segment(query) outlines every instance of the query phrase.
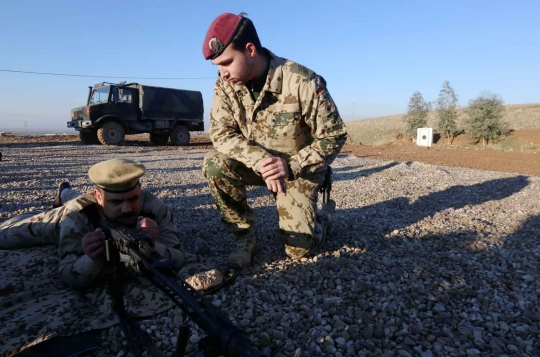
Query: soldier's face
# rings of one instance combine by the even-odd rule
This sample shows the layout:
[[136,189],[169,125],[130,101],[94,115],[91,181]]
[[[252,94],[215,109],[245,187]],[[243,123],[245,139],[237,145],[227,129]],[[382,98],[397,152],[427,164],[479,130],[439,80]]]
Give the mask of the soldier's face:
[[212,61],[213,65],[218,65],[221,77],[230,82],[237,85],[243,85],[254,77],[255,60],[256,50],[254,45],[249,42],[243,50],[236,49],[230,44],[221,55]]
[[142,207],[142,199],[140,183],[131,191],[123,193],[113,193],[104,191],[97,189],[94,192],[97,202],[102,208],[104,215],[109,219],[131,228],[135,227],[137,224],[137,219],[140,214]]

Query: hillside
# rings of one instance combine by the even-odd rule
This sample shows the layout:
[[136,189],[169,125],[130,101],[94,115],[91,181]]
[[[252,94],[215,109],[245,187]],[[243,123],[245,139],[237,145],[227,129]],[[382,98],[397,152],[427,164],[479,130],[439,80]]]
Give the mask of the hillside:
[[[348,121],[346,123],[350,137],[354,143],[361,143],[365,145],[378,145],[392,141],[395,136],[403,132],[404,125],[403,120],[404,113],[398,115],[386,116],[360,120]],[[510,124],[510,128],[515,130],[532,129],[540,129],[540,103],[534,103],[532,104],[527,104],[509,105],[505,106],[504,119]],[[428,127],[434,127],[436,119],[436,112],[430,112],[428,119]],[[460,107],[459,111],[458,126],[462,123],[465,118],[465,110]]]

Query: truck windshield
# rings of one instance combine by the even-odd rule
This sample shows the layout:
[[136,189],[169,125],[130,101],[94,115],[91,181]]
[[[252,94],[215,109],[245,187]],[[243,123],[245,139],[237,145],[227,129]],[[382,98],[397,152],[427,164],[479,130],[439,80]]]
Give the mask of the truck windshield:
[[108,87],[104,87],[97,89],[93,90],[92,96],[90,100],[90,104],[94,103],[103,102],[107,102],[108,98],[109,87],[107,86]]

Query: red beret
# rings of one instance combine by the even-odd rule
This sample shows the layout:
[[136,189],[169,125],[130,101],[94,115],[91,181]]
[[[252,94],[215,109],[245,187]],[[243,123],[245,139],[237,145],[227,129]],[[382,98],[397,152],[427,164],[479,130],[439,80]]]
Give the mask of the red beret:
[[234,38],[238,30],[245,19],[243,16],[230,13],[223,13],[216,18],[211,24],[206,34],[203,44],[203,55],[206,60],[218,57],[226,48]]

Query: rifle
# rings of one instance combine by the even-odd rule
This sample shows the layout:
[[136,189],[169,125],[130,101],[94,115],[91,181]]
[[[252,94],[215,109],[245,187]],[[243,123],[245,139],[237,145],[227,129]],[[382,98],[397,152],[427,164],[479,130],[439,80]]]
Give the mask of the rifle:
[[[181,278],[174,269],[174,260],[161,255],[153,249],[153,244],[149,236],[140,230],[131,229],[124,227],[114,226],[110,223],[101,222],[101,226],[106,235],[105,247],[107,262],[122,262],[127,266],[148,279],[168,296],[191,320],[201,328],[206,335],[198,343],[199,352],[196,356],[209,357],[262,357],[263,355],[256,350],[250,340],[238,327],[234,326],[225,313],[204,299],[203,295]],[[189,335],[189,325],[180,326],[176,349],[176,356],[183,357]]]

